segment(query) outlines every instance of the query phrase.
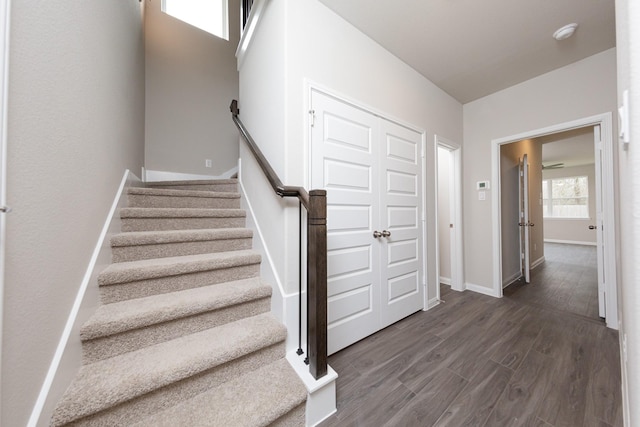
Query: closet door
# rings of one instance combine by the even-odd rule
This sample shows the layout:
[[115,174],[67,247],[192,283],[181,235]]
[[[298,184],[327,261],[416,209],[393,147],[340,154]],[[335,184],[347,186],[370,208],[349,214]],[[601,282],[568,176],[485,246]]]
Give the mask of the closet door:
[[421,151],[422,138],[420,134],[376,116],[371,113],[324,94],[313,91],[311,100],[314,117],[311,133],[311,187],[327,189],[328,287],[328,350],[331,354],[423,308],[422,263],[422,228],[420,219],[422,206]]
[[328,303],[328,353],[331,354],[375,332],[380,329],[379,306],[380,285],[379,272],[380,244],[373,236],[373,232],[379,221],[379,211],[377,207],[379,195],[379,181],[374,171],[378,168],[378,156],[375,141],[378,135],[378,121],[375,116],[325,95],[314,92],[312,102],[315,118],[312,133],[311,187],[327,189]]
[[383,229],[381,260],[381,311],[382,327],[385,327],[423,308],[424,297],[422,255],[422,223],[421,219],[422,201],[421,157],[422,135],[414,131],[381,118],[380,123],[380,165],[379,174],[381,192],[380,207],[380,225]]

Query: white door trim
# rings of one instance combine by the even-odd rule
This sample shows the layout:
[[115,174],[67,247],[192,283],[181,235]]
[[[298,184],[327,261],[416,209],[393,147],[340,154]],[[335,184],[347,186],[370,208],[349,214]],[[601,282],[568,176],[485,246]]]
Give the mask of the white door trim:
[[604,256],[606,292],[606,310],[607,314],[606,323],[609,328],[618,329],[616,259],[615,212],[613,150],[613,137],[612,116],[611,112],[583,118],[492,140],[492,178],[497,194],[492,199],[493,257],[493,282],[492,293],[498,297],[502,297],[501,249],[501,206],[500,157],[500,149],[501,145],[583,127],[600,125],[602,133],[603,154],[602,177],[602,198],[604,206],[603,219],[603,226],[612,232],[606,233],[604,243],[606,250]]
[[[451,240],[451,289],[458,291],[465,291],[464,280],[463,257],[462,209],[462,190],[461,186],[462,178],[461,158],[462,158],[460,145],[440,136],[435,135],[435,146],[434,150],[436,162],[435,163],[435,217],[436,228],[435,241],[439,243],[438,228],[438,160],[438,155],[437,151],[440,146],[451,153],[452,165],[450,184],[450,196],[451,218],[454,227],[453,236]],[[436,278],[439,278],[439,248],[436,252]],[[437,285],[437,297],[440,301],[440,287]]]
[[[6,179],[7,135],[8,95],[9,49],[10,21],[11,0],[0,0],[0,98],[0,206],[6,206]],[[1,365],[2,342],[4,295],[4,285],[5,241],[6,213],[0,213],[0,367]],[[2,417],[2,410],[0,407],[0,420]]]

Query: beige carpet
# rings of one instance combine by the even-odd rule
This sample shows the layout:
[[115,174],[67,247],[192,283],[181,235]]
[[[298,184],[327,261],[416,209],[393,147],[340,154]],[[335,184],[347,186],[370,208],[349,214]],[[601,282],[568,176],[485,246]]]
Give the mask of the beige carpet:
[[287,330],[270,312],[271,287],[259,278],[260,255],[251,250],[252,232],[244,228],[245,212],[240,209],[236,180],[155,183],[153,188],[128,189],[129,206],[121,211],[123,233],[112,237],[113,263],[98,275],[98,284],[103,304],[80,330],[84,364],[56,408],[51,421],[52,426],[75,425],[100,426],[127,425],[150,426],[227,426],[304,425],[305,387],[284,358]]

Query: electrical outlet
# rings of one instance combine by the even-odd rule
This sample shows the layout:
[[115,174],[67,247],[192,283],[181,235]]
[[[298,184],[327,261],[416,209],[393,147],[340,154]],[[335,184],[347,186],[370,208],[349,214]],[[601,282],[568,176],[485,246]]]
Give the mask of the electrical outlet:
[[210,159],[205,159],[205,167],[207,168],[211,168],[212,166],[212,160]]

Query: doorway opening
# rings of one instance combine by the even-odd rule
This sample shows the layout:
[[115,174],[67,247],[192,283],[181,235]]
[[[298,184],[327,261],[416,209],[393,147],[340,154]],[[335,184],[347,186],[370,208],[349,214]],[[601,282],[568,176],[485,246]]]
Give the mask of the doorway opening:
[[[455,291],[464,291],[462,232],[461,199],[461,146],[436,135],[435,139],[436,161],[436,239],[437,244],[436,259],[436,276],[441,284],[449,285]],[[438,286],[437,297],[440,300],[440,286]]]
[[[497,296],[502,296],[504,287],[513,283],[526,282],[520,279],[530,269],[542,264],[545,259],[545,243],[595,245],[597,265],[597,295],[599,316],[605,319],[608,327],[616,329],[618,325],[615,267],[615,234],[604,230],[615,230],[614,213],[613,158],[611,114],[604,114],[492,141],[493,161],[493,178],[499,193],[493,202],[494,244],[494,291]],[[515,172],[511,166],[514,157],[521,156],[526,152],[529,159],[529,208],[530,220],[527,225],[530,236],[530,242],[524,248],[520,238],[524,223],[521,219],[521,208],[513,206],[514,194],[520,196],[515,189],[514,179],[520,180],[520,171]],[[578,163],[589,163],[577,148],[592,147],[591,166]],[[573,151],[573,158],[562,159],[558,157],[560,151],[567,148]],[[549,143],[549,152],[543,160],[543,147]],[[529,251],[530,260],[523,263],[525,251]],[[569,298],[570,291],[560,291],[559,295]],[[553,145],[563,139],[568,146]],[[582,141],[582,147],[577,147],[578,140]],[[519,215],[514,216],[514,209]]]

